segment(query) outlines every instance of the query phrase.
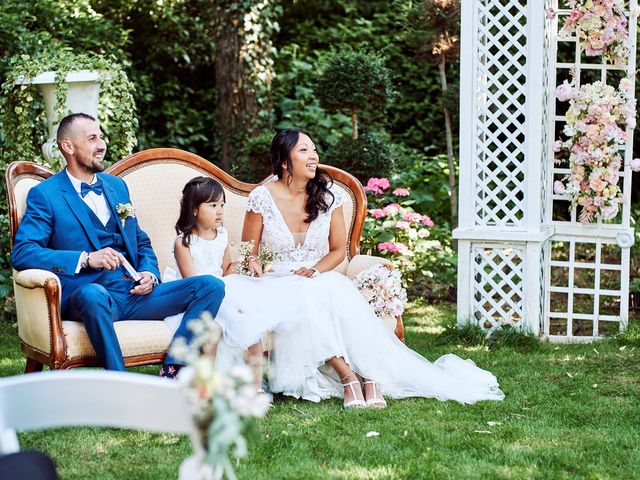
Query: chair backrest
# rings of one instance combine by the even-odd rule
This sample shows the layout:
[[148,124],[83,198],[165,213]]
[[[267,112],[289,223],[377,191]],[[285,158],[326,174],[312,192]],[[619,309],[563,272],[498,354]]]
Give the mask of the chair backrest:
[[[106,172],[119,176],[127,183],[141,228],[149,235],[162,272],[166,266],[174,266],[172,252],[175,235],[174,225],[178,217],[182,190],[187,182],[197,176],[209,176],[219,181],[225,189],[226,200],[224,224],[229,233],[229,240],[234,258],[241,238],[245,210],[249,193],[260,184],[249,184],[238,181],[210,162],[192,153],[176,149],[158,148],[136,153],[112,165]],[[344,204],[345,224],[347,231],[347,257],[350,258],[359,253],[359,243],[366,212],[366,195],[362,186],[353,176],[336,168],[322,165],[332,176],[337,187],[342,189],[351,201]],[[272,178],[267,178],[261,184],[268,182]]]
[[29,190],[34,186],[53,175],[53,172],[45,167],[31,162],[21,161],[11,163],[8,167],[5,176],[9,208],[11,232],[11,244],[26,208],[26,200]]
[[33,430],[66,426],[104,426],[186,434],[190,435],[194,450],[199,450],[201,446],[185,394],[184,388],[179,382],[142,374],[96,370],[70,370],[35,373],[0,379],[0,455],[20,451],[16,431]]

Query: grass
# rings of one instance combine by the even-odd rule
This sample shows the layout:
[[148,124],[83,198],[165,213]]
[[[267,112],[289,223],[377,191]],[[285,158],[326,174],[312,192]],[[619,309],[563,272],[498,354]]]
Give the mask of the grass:
[[[429,399],[390,400],[388,410],[342,411],[338,399],[318,404],[279,398],[266,418],[259,423],[259,435],[250,441],[250,455],[239,463],[236,469],[239,479],[411,479],[636,478],[640,469],[640,358],[639,329],[633,324],[628,335],[621,335],[609,341],[585,345],[534,344],[521,338],[498,341],[490,351],[486,345],[454,340],[443,341],[444,328],[455,314],[451,304],[430,306],[414,301],[405,317],[407,343],[431,361],[448,351],[470,359],[496,374],[507,397],[503,402],[485,402],[464,406],[451,402],[443,403]],[[19,434],[22,448],[46,450],[56,461],[62,478],[118,479],[122,478],[151,479],[176,478],[179,464],[191,451],[186,437],[114,429],[72,428]],[[23,367],[14,324],[0,323],[0,376],[19,374]],[[146,367],[137,371],[155,373],[157,368]],[[369,431],[379,432],[379,436],[366,438]]]

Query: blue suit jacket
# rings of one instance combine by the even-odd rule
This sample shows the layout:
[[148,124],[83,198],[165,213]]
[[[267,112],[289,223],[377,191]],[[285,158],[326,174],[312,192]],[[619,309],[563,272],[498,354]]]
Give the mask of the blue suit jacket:
[[[27,199],[27,207],[16,234],[12,254],[12,264],[17,271],[32,268],[48,270],[58,275],[62,285],[62,311],[66,309],[70,296],[79,286],[89,283],[93,283],[100,274],[98,270],[82,269],[77,275],[75,271],[82,251],[92,252],[101,248],[98,238],[88,214],[86,206],[74,188],[65,170],[63,170],[30,190]],[[123,228],[115,208],[118,203],[130,203],[129,191],[124,181],[115,176],[99,173],[98,178],[102,181],[105,198],[123,236],[128,258],[136,271],[148,271],[160,278],[157,260],[148,237],[140,228],[137,219],[133,217],[127,218]]]

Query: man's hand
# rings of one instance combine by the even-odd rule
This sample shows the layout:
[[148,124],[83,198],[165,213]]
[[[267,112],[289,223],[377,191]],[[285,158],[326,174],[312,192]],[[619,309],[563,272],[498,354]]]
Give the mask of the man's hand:
[[141,278],[140,283],[133,288],[129,293],[136,295],[145,295],[149,294],[153,290],[154,284],[154,276],[149,272],[144,271],[140,272]]
[[88,262],[88,266],[93,269],[97,269],[102,268],[108,270],[114,270],[120,267],[124,259],[123,255],[112,248],[108,247],[103,249],[89,253]]

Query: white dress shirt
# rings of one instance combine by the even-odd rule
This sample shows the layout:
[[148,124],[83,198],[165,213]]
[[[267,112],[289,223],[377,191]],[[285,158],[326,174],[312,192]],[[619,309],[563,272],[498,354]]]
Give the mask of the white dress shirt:
[[[81,194],[81,187],[82,181],[76,178],[66,169],[66,172],[74,188],[80,197],[98,218],[105,227],[111,216],[111,214],[106,200],[104,194],[98,196],[95,192],[91,191],[83,198]],[[79,273],[82,267],[82,261],[84,256],[82,253],[79,257],[75,272],[76,274]],[[89,184],[92,185],[97,181],[97,176],[95,175]]]
[[[91,191],[83,198],[81,194],[81,185],[83,182],[71,175],[67,169],[66,172],[74,188],[80,197],[98,218],[105,227],[111,216],[111,213],[104,195],[105,194],[99,195],[92,191]],[[89,185],[93,185],[97,181],[97,177],[95,174]]]

